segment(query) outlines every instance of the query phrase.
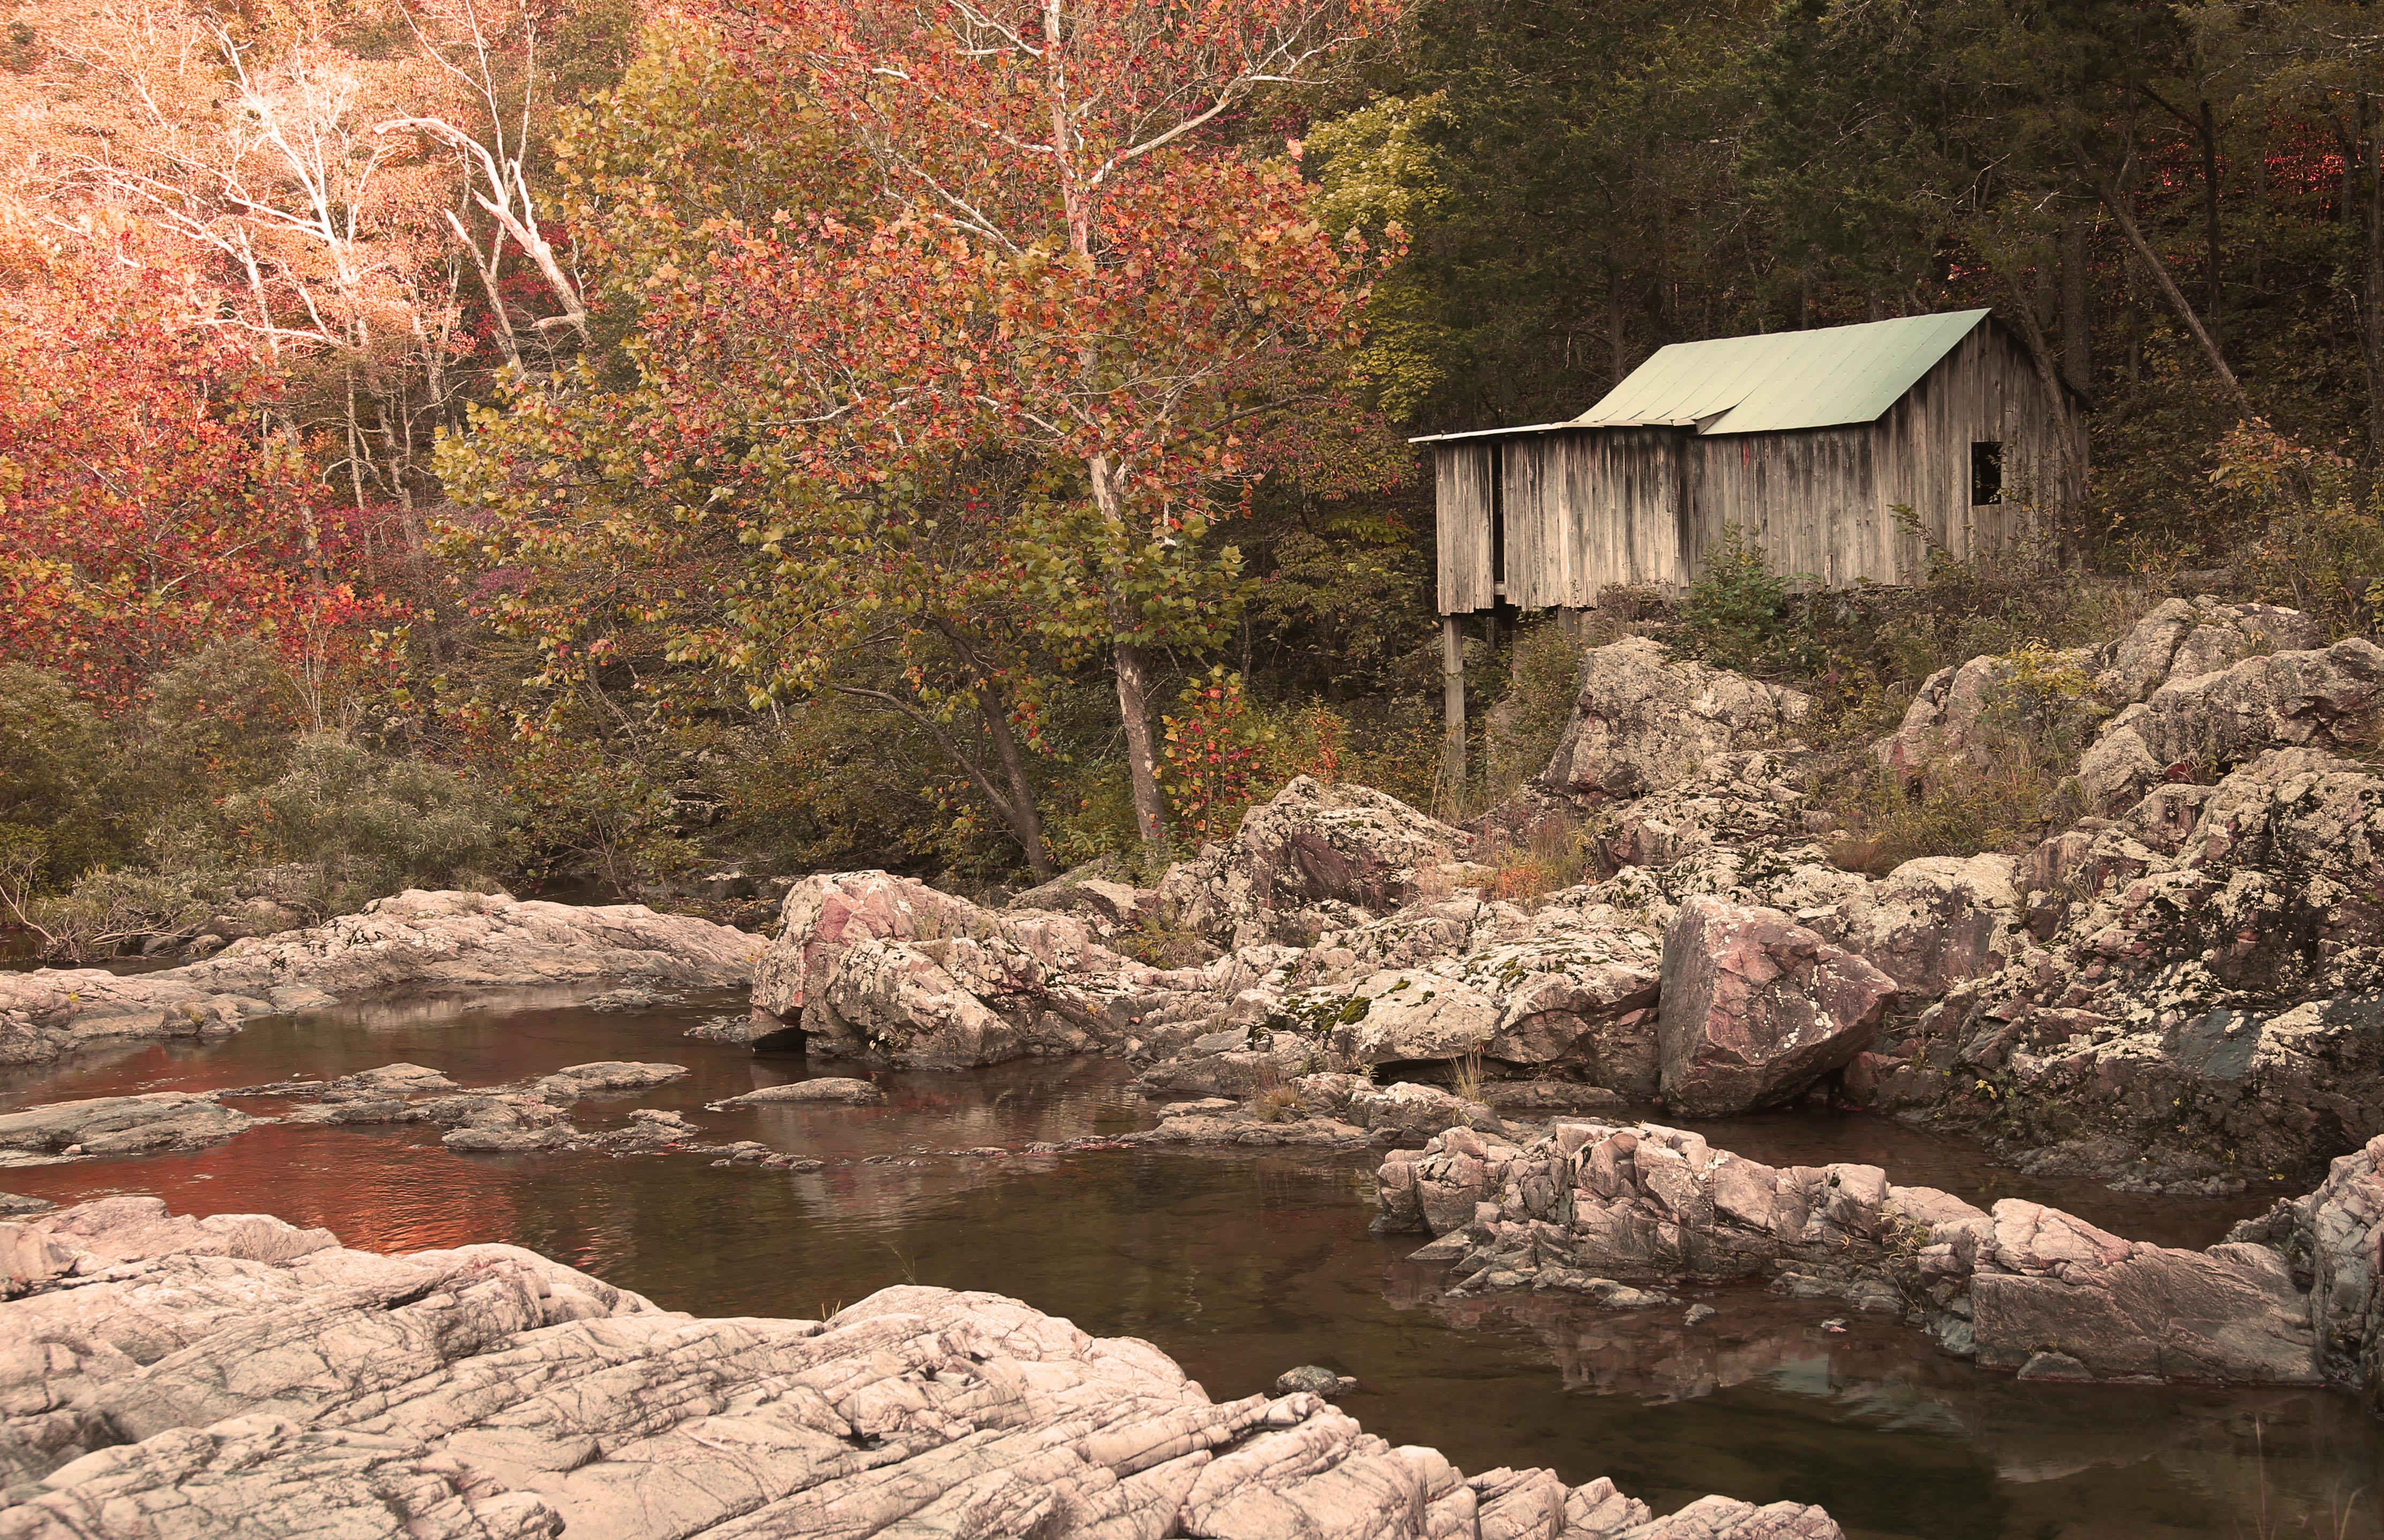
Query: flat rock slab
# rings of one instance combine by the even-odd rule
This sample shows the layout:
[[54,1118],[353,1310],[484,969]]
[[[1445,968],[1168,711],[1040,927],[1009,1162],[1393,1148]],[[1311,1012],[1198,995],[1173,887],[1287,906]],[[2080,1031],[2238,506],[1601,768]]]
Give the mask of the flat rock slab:
[[[1987,1211],[1936,1188],[1896,1186],[1879,1166],[1774,1167],[1712,1148],[1701,1135],[1670,1127],[1559,1120],[1529,1146],[1459,1128],[1388,1157],[1376,1174],[1381,1231],[1429,1229],[1438,1237],[1417,1259],[1455,1262],[1460,1291],[1584,1286],[1602,1280],[1742,1282],[1769,1276],[1790,1293],[1842,1296],[1867,1309],[1916,1310],[1945,1348],[1988,1366],[2019,1371],[2055,1351],[2077,1377],[2108,1380],[2171,1379],[2291,1385],[2316,1384],[2328,1368],[2312,1323],[2331,1309],[2329,1343],[2355,1358],[2384,1326],[2371,1265],[2379,1221],[2367,1212],[2384,1139],[2338,1164],[2328,1186],[2266,1222],[2329,1281],[2315,1296],[2297,1286],[2284,1249],[2246,1234],[2198,1252],[2131,1241],[2041,1204],[2005,1198]],[[2356,1218],[2342,1220],[2333,1194],[2353,1194]]]
[[707,1110],[715,1111],[751,1106],[782,1104],[835,1103],[853,1105],[878,1105],[888,1100],[884,1090],[868,1081],[851,1077],[819,1077],[761,1088],[757,1090],[707,1104]]
[[602,1062],[566,1067],[537,1080],[532,1090],[549,1100],[570,1100],[602,1093],[644,1089],[685,1077],[690,1072],[684,1066],[666,1063]]
[[469,892],[408,890],[314,928],[242,940],[201,962],[123,977],[93,968],[0,974],[0,1062],[43,1062],[85,1044],[109,1039],[210,1036],[233,1031],[247,1018],[320,1008],[364,992],[401,987],[490,988],[630,977],[685,987],[740,985],[749,981],[763,938],[694,917],[659,913],[641,905],[578,906]]
[[627,1540],[1034,1534],[1046,1540],[1120,1540],[1172,1534],[1346,1540],[1840,1540],[1820,1509],[1707,1498],[1662,1521],[1604,1479],[1571,1487],[1549,1471],[1500,1469],[1469,1477],[1431,1448],[1391,1446],[1308,1390],[1214,1402],[1161,1352],[1136,1338],[1099,1338],[1000,1296],[913,1286],[888,1288],[823,1321],[702,1319],[674,1313],[519,1248],[488,1245],[393,1257],[342,1250],[329,1236],[259,1217],[178,1220],[155,1199],[118,1198],[0,1228],[0,1261],[10,1268],[0,1340],[48,1344],[0,1418],[0,1534],[13,1540],[336,1536],[345,1540],[526,1540],[565,1533]]
[[56,1103],[0,1115],[0,1151],[23,1157],[124,1155],[201,1149],[231,1137],[261,1121],[222,1104],[212,1097],[177,1091]]

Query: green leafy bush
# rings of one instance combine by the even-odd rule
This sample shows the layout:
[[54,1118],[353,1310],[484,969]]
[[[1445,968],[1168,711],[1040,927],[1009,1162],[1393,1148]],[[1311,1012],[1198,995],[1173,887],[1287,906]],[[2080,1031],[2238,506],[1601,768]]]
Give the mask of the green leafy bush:
[[124,855],[130,832],[124,815],[130,790],[125,766],[105,722],[56,675],[11,663],[0,664],[0,830],[9,831],[13,859],[27,883],[37,888],[67,886],[89,867]]
[[1795,602],[1788,580],[1771,570],[1766,557],[1737,525],[1729,525],[1705,556],[1704,570],[1678,609],[1680,633],[1695,655],[1717,665],[1749,672],[1785,668],[1809,672],[1817,658],[1807,608]]
[[[321,873],[311,908],[331,913],[408,887],[473,886],[500,863],[512,818],[503,799],[455,772],[416,756],[383,754],[332,734],[311,734],[297,739],[284,775],[254,791],[225,799],[222,813],[242,850],[257,864],[294,861]],[[602,808],[590,806],[590,817],[602,818]]]

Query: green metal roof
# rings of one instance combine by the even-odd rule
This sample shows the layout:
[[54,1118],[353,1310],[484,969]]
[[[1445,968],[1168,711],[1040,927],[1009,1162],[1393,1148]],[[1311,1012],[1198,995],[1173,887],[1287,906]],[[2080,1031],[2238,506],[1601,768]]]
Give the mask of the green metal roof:
[[1977,309],[1822,329],[1677,343],[1660,349],[1570,426],[1694,426],[1703,436],[1807,428],[1876,421],[1991,313]]

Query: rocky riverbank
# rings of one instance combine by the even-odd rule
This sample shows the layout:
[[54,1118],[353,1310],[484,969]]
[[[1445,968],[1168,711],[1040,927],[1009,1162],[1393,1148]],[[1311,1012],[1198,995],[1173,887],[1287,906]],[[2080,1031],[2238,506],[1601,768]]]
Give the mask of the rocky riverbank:
[[2132,1242],[2043,1204],[2005,1198],[1986,1211],[1933,1187],[1895,1186],[1880,1167],[1849,1163],[1779,1168],[1714,1149],[1698,1134],[1651,1124],[1558,1122],[1546,1136],[1521,1145],[1465,1128],[1434,1136],[1422,1151],[1395,1150],[1378,1170],[1379,1228],[1434,1235],[1414,1260],[1452,1263],[1456,1292],[1558,1288],[1596,1298],[1630,1284],[1764,1281],[1788,1294],[1841,1296],[1860,1308],[1900,1313],[1950,1352],[2029,1378],[2093,1380],[2179,1379],[2290,1385],[2332,1381],[2352,1386],[2372,1409],[2384,1410],[2384,1137],[2336,1161],[2325,1183],[2200,1252]]
[[237,1030],[243,1020],[329,1006],[361,994],[403,989],[478,989],[614,979],[652,989],[742,986],[749,980],[761,938],[697,918],[656,913],[641,905],[576,906],[490,894],[408,890],[311,929],[242,939],[201,962],[124,976],[95,969],[48,969],[0,974],[0,1063],[44,1062],[83,1047],[127,1039],[205,1037]]
[[[2359,638],[2328,644],[2294,611],[2171,601],[2107,647],[2027,660],[1982,658],[1931,679],[1876,760],[1920,786],[1976,754],[2025,667],[2099,723],[2075,778],[2092,813],[2026,853],[1920,858],[1875,878],[1832,863],[1833,823],[1807,750],[1781,739],[1807,713],[1802,698],[1627,640],[1587,653],[1572,721],[1546,772],[1513,803],[1460,830],[1368,789],[1298,781],[1148,891],[1101,882],[1096,901],[1069,901],[1064,882],[997,911],[882,873],[829,874],[797,884],[757,971],[749,1038],[876,1064],[954,1067],[1047,1053],[1107,1052],[1134,1060],[1154,1096],[1254,1098],[1320,1073],[1405,1079],[1524,1081],[1702,1116],[1818,1096],[1972,1129],[2025,1169],[2182,1193],[2238,1190],[2247,1177],[2312,1174],[2384,1129],[2384,784],[2359,754],[2384,737],[2384,651]],[[1566,821],[1598,859],[1598,879],[1517,902],[1495,897],[1519,830]],[[1209,947],[1208,962],[1160,968],[1127,954],[1155,938]]]
[[1000,1296],[893,1287],[821,1321],[689,1318],[518,1248],[493,1245],[388,1257],[342,1249],[330,1235],[257,1216],[174,1217],[154,1199],[114,1198],[0,1226],[1,1533],[16,1540],[315,1534],[455,1540],[584,1534],[641,1537],[822,1536],[1345,1537],[1348,1540],[1830,1540],[1841,1532],[1819,1509],[1708,1497],[1662,1520],[1602,1479],[1573,1486],[1545,1469],[1463,1474],[1429,1448],[1389,1446],[1310,1391],[1216,1401],[1147,1342],[1097,1337]]

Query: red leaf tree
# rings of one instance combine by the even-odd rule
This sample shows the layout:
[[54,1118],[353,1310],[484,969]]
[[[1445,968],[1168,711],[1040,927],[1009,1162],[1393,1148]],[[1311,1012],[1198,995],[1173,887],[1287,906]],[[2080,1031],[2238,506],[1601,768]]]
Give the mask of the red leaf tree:
[[112,280],[86,272],[75,304],[0,328],[0,656],[60,670],[106,707],[131,702],[147,675],[223,635],[267,636],[297,664],[300,680],[318,679],[339,637],[375,608],[333,574],[354,570],[360,515],[336,507],[294,444],[269,427],[279,386],[242,343],[187,321],[188,304],[143,279]]

